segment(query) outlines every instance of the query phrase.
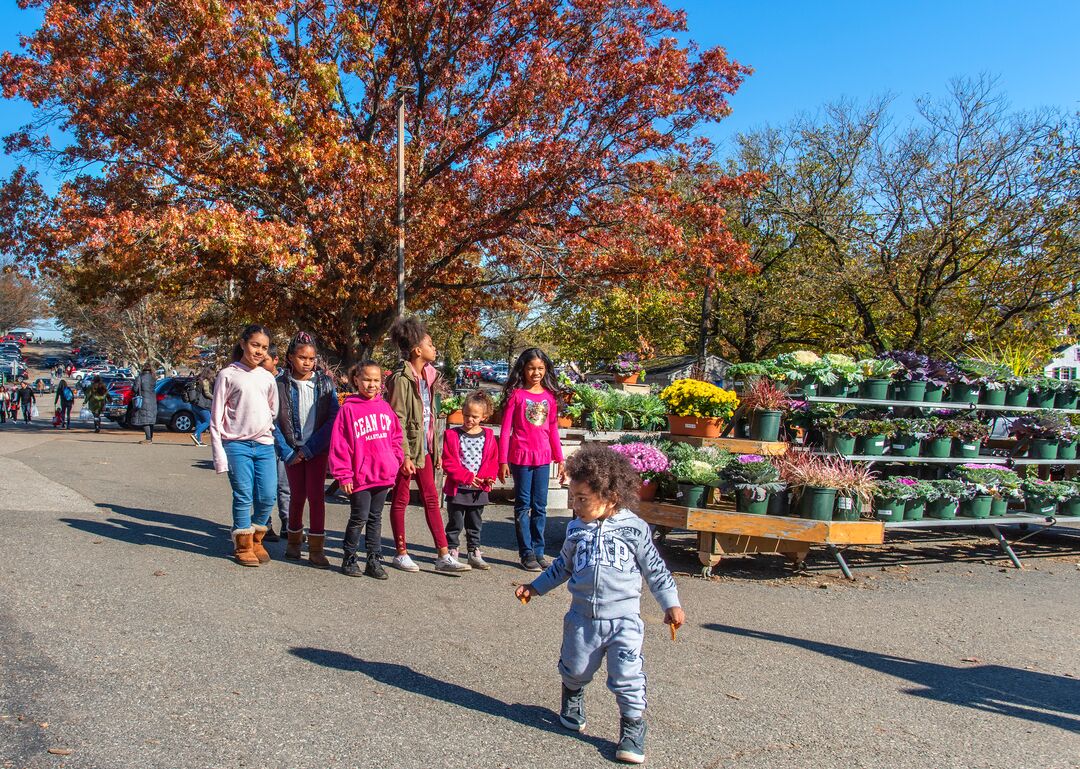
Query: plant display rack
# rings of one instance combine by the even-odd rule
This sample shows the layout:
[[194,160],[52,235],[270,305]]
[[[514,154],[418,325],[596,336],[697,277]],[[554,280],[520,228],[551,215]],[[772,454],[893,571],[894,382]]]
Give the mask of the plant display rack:
[[1027,406],[988,405],[979,403],[961,402],[939,402],[896,400],[874,400],[870,399],[821,396],[802,396],[807,402],[822,403],[849,404],[855,406],[880,407],[884,406],[939,410],[1014,412],[1032,412],[1050,410],[1063,413],[1076,414],[1080,413],[1080,409],[1043,409]]
[[781,456],[789,450],[789,444],[785,442],[767,442],[736,438],[723,437],[711,438],[666,434],[665,437],[672,442],[683,442],[697,447],[710,446],[720,449],[724,449],[736,454],[758,454],[764,456]]
[[885,523],[877,521],[820,521],[794,517],[737,513],[733,503],[725,501],[716,505],[703,508],[693,508],[662,502],[640,502],[638,515],[650,524],[660,528],[660,540],[672,527],[696,532],[698,543],[698,558],[702,565],[702,576],[707,577],[726,554],[775,553],[784,555],[796,565],[800,566],[813,546],[825,547],[833,555],[847,579],[854,579],[839,548],[850,545],[883,544]]

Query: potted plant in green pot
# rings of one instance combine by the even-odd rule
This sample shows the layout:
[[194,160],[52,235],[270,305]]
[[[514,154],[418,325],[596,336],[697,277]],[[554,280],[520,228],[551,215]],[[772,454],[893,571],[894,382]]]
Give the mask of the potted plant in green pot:
[[896,362],[888,359],[876,358],[874,359],[866,359],[859,361],[859,371],[862,377],[858,392],[859,398],[871,400],[886,400],[893,375],[900,367]]
[[1062,383],[1061,389],[1057,393],[1055,397],[1054,408],[1061,409],[1073,410],[1077,409],[1080,404],[1080,380],[1071,380]]
[[943,401],[946,389],[950,383],[956,379],[958,375],[955,364],[935,359],[928,359],[928,371],[926,381],[926,389],[924,395],[924,401],[928,403],[939,403]]
[[963,418],[956,418],[940,421],[940,428],[944,434],[952,439],[951,453],[952,457],[967,458],[977,458],[980,453],[980,447],[989,434],[989,427],[984,423],[975,419]]
[[767,458],[759,455],[750,454],[738,456],[724,469],[724,477],[735,490],[737,502],[736,509],[741,512],[756,514],[767,514],[772,494],[782,493],[785,487],[781,480],[778,468]]
[[1058,513],[1059,517],[1080,517],[1080,481],[1063,481],[1061,484],[1066,495],[1059,504],[1058,509]]
[[780,378],[792,388],[801,391],[804,395],[811,396],[816,395],[818,387],[822,380],[829,381],[835,381],[835,377],[828,363],[815,353],[811,351],[802,350],[778,355],[775,362],[778,369]]
[[841,466],[842,476],[837,486],[836,507],[834,511],[834,520],[849,521],[858,521],[864,512],[869,516],[873,508],[873,499],[878,489],[878,481],[876,473],[865,463],[845,463]]
[[953,441],[944,425],[947,420],[943,420],[937,417],[930,417],[927,422],[927,434],[923,442],[922,456],[932,458],[947,458],[951,456]]
[[843,354],[831,353],[822,356],[824,362],[828,365],[830,374],[828,383],[823,383],[819,390],[820,395],[828,397],[848,397],[853,394],[853,389],[857,394],[857,388],[863,377],[858,362],[851,357]]
[[836,457],[824,457],[801,452],[786,454],[780,462],[781,478],[792,491],[798,502],[800,515],[805,518],[816,520],[832,520],[835,507],[838,485],[844,480],[844,460]]
[[1010,434],[1027,443],[1027,455],[1031,458],[1049,460],[1058,459],[1059,441],[1060,435],[1068,433],[1069,424],[1063,415],[1045,410],[1024,415],[1014,420],[1009,427]]
[[1071,494],[1071,489],[1059,483],[1041,479],[1034,475],[1029,475],[1021,481],[1021,490],[1024,500],[1026,512],[1037,515],[1052,516],[1058,513],[1058,504]]
[[927,385],[927,381],[931,371],[929,357],[912,351],[890,351],[879,356],[893,361],[899,366],[893,375],[894,385],[894,399],[899,401],[920,402],[924,401]]
[[656,445],[639,441],[630,443],[616,443],[611,446],[612,450],[625,456],[641,477],[641,487],[639,491],[639,497],[641,501],[650,501],[656,498],[659,477],[669,470],[670,463],[667,457]]
[[970,357],[964,357],[956,360],[951,369],[950,391],[948,399],[953,402],[983,403],[987,405],[1003,405],[1006,397],[1005,384],[1012,376],[1011,370],[1006,366]]
[[923,418],[901,418],[893,420],[895,432],[890,442],[890,454],[895,456],[914,457],[920,456],[923,440],[930,435],[932,427],[931,420]]
[[852,418],[829,416],[815,421],[815,426],[823,433],[825,450],[844,456],[849,456],[855,454],[856,440],[856,431],[859,420]]
[[936,492],[930,482],[912,477],[902,477],[894,479],[910,487],[912,496],[906,502],[904,520],[913,521],[922,520],[925,516],[930,499],[934,497]]
[[686,459],[673,461],[669,466],[669,471],[674,476],[678,489],[676,497],[676,504],[687,507],[696,508],[704,507],[707,501],[708,490],[719,482],[719,477],[715,469],[705,461],[694,459]]
[[955,519],[958,511],[960,501],[963,496],[971,491],[964,482],[952,479],[932,480],[927,483],[932,488],[931,495],[927,502],[927,517],[945,520]]
[[917,480],[909,478],[896,477],[878,480],[873,503],[877,517],[887,522],[898,522],[904,520],[904,515],[908,502],[915,499]]
[[1078,448],[1078,440],[1080,440],[1080,414],[1062,414],[1063,425],[1058,436],[1058,459],[1065,460],[1077,460]]
[[893,420],[884,418],[864,419],[860,418],[853,421],[852,429],[856,436],[856,453],[865,456],[880,456],[884,455],[891,439],[896,432],[896,427]]
[[1029,392],[1027,405],[1032,408],[1047,409],[1054,408],[1057,394],[1063,389],[1061,381],[1043,376],[1027,377]]
[[[984,496],[990,497],[988,501],[969,504],[966,513],[962,504],[962,514],[972,517],[994,517],[1006,515],[1008,509],[1009,501],[1020,498],[1020,478],[1013,470],[1001,465],[966,464],[955,468],[954,473],[958,479],[976,488],[972,501]],[[986,507],[986,515],[982,515],[982,507]],[[976,514],[972,515],[972,509]]]
[[757,378],[742,391],[740,400],[746,411],[750,412],[750,439],[759,441],[773,442],[778,440],[782,416],[791,404],[786,388],[778,386],[766,378]]
[[672,434],[706,437],[718,437],[724,424],[730,420],[739,403],[737,396],[732,392],[703,381],[690,379],[678,379],[663,390],[659,396],[667,407],[669,430]]

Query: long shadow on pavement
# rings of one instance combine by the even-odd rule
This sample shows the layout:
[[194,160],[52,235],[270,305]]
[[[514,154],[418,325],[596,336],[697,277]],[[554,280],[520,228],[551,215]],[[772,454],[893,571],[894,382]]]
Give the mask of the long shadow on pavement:
[[920,688],[905,689],[904,693],[983,711],[1049,725],[1073,732],[1080,731],[1080,680],[997,665],[958,667],[910,659],[761,631],[713,623],[703,625],[705,629],[761,640],[787,644],[845,661],[918,684]]
[[365,660],[344,652],[308,647],[290,647],[289,653],[303,660],[326,667],[363,674],[380,683],[492,716],[503,718],[524,726],[589,743],[602,753],[613,748],[611,743],[597,737],[568,731],[559,725],[557,713],[537,705],[511,704],[479,692],[473,691],[422,673],[400,664]]
[[204,555],[228,557],[232,552],[230,528],[201,518],[155,510],[135,508],[112,504],[98,504],[97,506],[123,517],[111,517],[104,520],[97,520],[74,518],[61,518],[63,522],[74,528],[99,536],[107,537],[138,545],[151,545]]

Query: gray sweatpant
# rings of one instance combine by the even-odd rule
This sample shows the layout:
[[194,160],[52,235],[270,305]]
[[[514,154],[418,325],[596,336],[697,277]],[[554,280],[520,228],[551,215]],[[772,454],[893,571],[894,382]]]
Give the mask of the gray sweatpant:
[[646,677],[643,671],[643,658],[642,651],[644,624],[638,615],[609,620],[585,618],[572,611],[565,614],[563,637],[559,665],[559,671],[566,686],[577,691],[591,681],[605,655],[607,659],[607,686],[615,696],[622,716],[636,719],[642,717],[646,707]]
[[277,499],[278,513],[280,520],[280,530],[284,537],[288,527],[288,522],[290,499],[290,490],[287,476],[285,463],[280,459],[277,460]]

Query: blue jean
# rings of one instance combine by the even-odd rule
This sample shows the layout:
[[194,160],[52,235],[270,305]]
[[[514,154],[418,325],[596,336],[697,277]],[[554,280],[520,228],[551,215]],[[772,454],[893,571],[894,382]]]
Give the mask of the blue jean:
[[195,438],[201,441],[203,433],[208,429],[210,422],[210,410],[193,405],[191,407],[196,420],[193,432]]
[[261,444],[254,441],[223,441],[223,447],[229,463],[228,474],[233,493],[232,513],[234,530],[250,529],[254,525],[267,526],[275,501],[277,484],[277,459],[274,444]]
[[544,555],[545,543],[544,537],[550,468],[549,464],[530,466],[510,464],[510,468],[515,484],[515,528],[520,558],[524,559],[531,555],[538,558]]

